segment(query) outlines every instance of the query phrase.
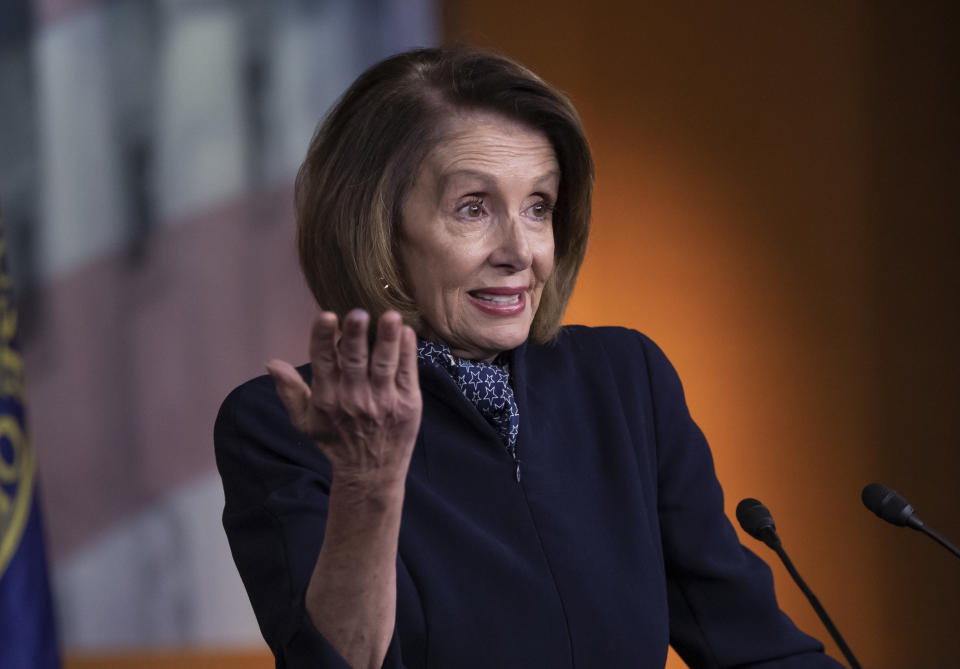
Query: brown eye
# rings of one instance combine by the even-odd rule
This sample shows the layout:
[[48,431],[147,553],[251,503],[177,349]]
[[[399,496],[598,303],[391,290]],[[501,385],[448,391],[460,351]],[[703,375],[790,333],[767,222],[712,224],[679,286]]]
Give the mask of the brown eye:
[[484,214],[484,206],[482,200],[476,200],[465,203],[458,210],[458,215],[466,219],[480,219]]
[[527,210],[528,214],[534,219],[540,221],[545,221],[551,218],[551,215],[553,208],[547,201],[541,200],[530,206]]

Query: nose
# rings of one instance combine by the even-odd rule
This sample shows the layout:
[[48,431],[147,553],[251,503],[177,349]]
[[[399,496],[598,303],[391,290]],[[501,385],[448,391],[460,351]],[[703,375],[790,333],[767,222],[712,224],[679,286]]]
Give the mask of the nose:
[[494,248],[491,253],[490,260],[495,266],[508,268],[512,271],[521,271],[531,266],[533,255],[530,236],[531,232],[525,226],[523,222],[519,217],[511,216],[504,219],[498,227],[497,237]]

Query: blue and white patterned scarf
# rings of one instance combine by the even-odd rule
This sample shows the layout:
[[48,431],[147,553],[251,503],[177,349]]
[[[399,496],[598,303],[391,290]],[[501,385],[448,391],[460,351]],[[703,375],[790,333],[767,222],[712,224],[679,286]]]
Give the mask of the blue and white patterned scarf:
[[508,371],[502,367],[491,363],[456,358],[445,344],[418,340],[418,358],[447,371],[452,377],[464,395],[478,410],[481,414],[497,431],[514,463],[516,481],[520,482],[520,461],[518,457],[516,445],[519,425],[519,414]]

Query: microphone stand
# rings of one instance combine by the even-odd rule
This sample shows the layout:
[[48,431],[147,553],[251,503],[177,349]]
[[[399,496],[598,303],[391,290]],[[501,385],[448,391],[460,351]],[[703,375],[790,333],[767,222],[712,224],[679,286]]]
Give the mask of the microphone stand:
[[946,539],[933,530],[929,528],[922,523],[918,528],[913,525],[909,526],[925,534],[939,543],[957,557],[960,558],[960,550]]
[[862,669],[860,665],[840,633],[815,595],[802,578],[784,549],[779,538],[774,533],[773,540],[765,542],[775,551],[792,577],[806,597],[838,646],[852,669]]

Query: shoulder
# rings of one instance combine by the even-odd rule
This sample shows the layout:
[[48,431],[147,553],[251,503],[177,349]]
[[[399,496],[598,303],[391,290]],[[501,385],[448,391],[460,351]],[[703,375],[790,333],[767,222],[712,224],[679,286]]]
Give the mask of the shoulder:
[[672,371],[672,367],[663,351],[653,340],[643,333],[633,329],[616,326],[591,327],[580,325],[566,325],[561,328],[554,340],[544,345],[547,350],[552,349],[554,355],[567,356],[597,360],[599,358],[609,361],[614,369],[627,369],[635,373],[640,367],[652,373],[659,373],[667,369]]
[[[272,415],[280,413],[286,418],[286,411],[277,393],[273,379],[265,374],[249,380],[234,388],[226,397],[222,403],[217,416],[217,424],[236,422],[244,423],[247,419],[265,419]],[[308,364],[297,368],[303,378],[309,383],[310,377],[310,368]]]
[[[554,340],[546,344],[531,346],[526,357],[531,376],[542,375],[550,376],[555,384],[574,382],[577,386],[589,386],[592,392],[612,393],[633,406],[643,403],[656,412],[673,413],[685,405],[682,384],[673,366],[661,348],[648,336],[636,330],[617,326],[595,327],[569,325],[562,328]],[[544,372],[544,367],[553,371]]]
[[560,330],[555,341],[560,345],[579,345],[602,344],[608,346],[632,347],[650,340],[647,336],[636,330],[619,326],[604,326],[594,327],[582,325],[564,325]]
[[[277,393],[273,379],[268,375],[262,375],[245,382],[230,392],[221,405],[214,426],[214,439],[218,460],[227,453],[248,457],[252,452],[261,450],[282,453],[288,450],[302,449],[303,436],[292,425],[287,411]],[[309,364],[297,369],[309,382]]]
[[254,420],[262,420],[279,409],[283,408],[272,380],[267,374],[252,379],[238,386],[229,393],[222,403],[218,412],[215,424],[215,437],[219,437],[225,430],[235,431]]

